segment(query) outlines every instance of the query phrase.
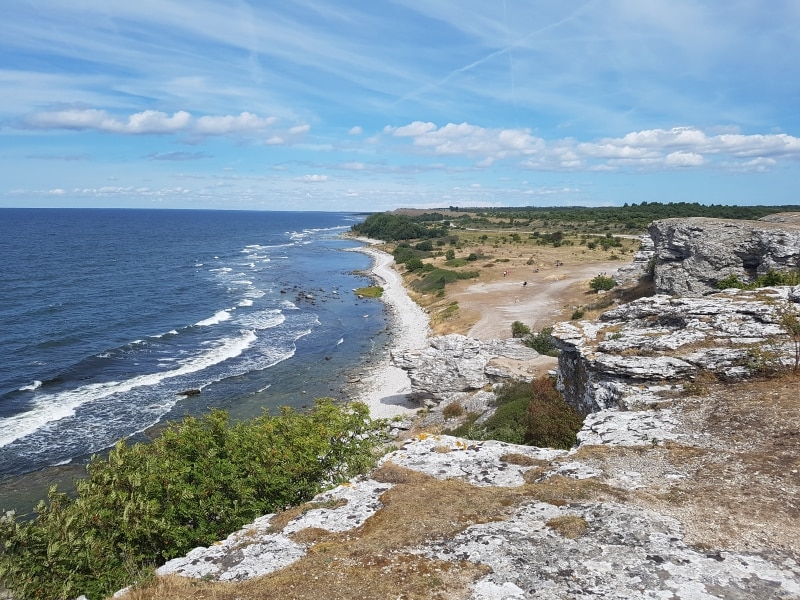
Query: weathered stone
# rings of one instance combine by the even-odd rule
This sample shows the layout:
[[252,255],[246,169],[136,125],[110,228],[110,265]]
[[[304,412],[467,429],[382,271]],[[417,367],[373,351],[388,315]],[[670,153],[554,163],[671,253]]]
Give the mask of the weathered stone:
[[649,274],[651,269],[655,254],[655,247],[652,238],[648,235],[644,235],[640,237],[640,248],[635,254],[632,262],[626,265],[621,266],[612,276],[618,285],[634,282]]
[[502,358],[512,361],[531,360],[539,356],[537,352],[527,347],[518,339],[494,340],[486,342],[456,334],[428,338],[428,348],[396,351],[391,354],[394,365],[407,371],[411,383],[412,395],[419,400],[429,399],[436,403],[443,401],[454,393],[481,389],[490,383],[521,375],[517,365],[492,360]]
[[[510,519],[472,526],[451,540],[436,541],[423,550],[425,555],[444,560],[465,560],[488,565],[493,572],[475,584],[472,599],[507,598],[536,598],[549,599],[594,597],[635,599],[658,598],[796,598],[800,592],[800,571],[794,560],[780,565],[757,556],[728,552],[711,553],[691,548],[683,542],[680,524],[675,520],[644,509],[613,503],[590,503],[561,506],[540,502],[522,506]],[[586,522],[586,531],[577,538],[566,537],[548,524],[565,517]]]
[[595,322],[582,321],[556,324],[553,331],[554,344],[561,350],[559,358],[558,386],[567,400],[584,415],[609,408],[643,406],[657,401],[658,394],[652,395],[653,382],[682,386],[705,370],[727,380],[746,378],[756,372],[793,363],[793,353],[786,333],[780,324],[781,310],[797,310],[795,287],[775,287],[751,291],[729,290],[698,298],[677,298],[661,295],[644,298],[608,310]]
[[684,296],[701,296],[717,291],[717,282],[734,275],[744,282],[750,282],[772,270],[796,270],[800,265],[800,224],[788,221],[778,222],[693,218],[656,220],[647,227],[655,247],[655,265],[654,282],[657,293]]

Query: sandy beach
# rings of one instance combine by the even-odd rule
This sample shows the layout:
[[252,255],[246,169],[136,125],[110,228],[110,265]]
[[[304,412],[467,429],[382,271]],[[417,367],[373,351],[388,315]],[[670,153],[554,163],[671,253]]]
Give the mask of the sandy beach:
[[[393,349],[413,349],[425,347],[430,330],[428,314],[409,297],[403,285],[400,273],[393,267],[394,259],[391,255],[368,246],[353,249],[371,256],[373,262],[371,274],[383,289],[382,299],[390,314],[392,332],[391,341]],[[368,405],[373,418],[388,418],[414,413],[420,407],[406,400],[411,390],[410,381],[405,371],[392,365],[388,352],[370,370],[356,399]],[[377,242],[359,237],[359,241],[369,244]]]

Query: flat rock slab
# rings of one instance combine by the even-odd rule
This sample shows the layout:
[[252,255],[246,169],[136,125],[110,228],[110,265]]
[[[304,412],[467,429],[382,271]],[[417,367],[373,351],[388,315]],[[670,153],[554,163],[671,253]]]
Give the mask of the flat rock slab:
[[[700,552],[683,544],[680,526],[675,520],[644,509],[611,503],[591,503],[568,506],[556,506],[546,503],[534,503],[522,507],[508,520],[472,526],[451,540],[436,542],[419,551],[424,555],[450,561],[463,560],[490,565],[493,572],[474,585],[471,600],[556,599],[592,597],[604,598],[649,599],[775,598],[800,598],[800,567],[794,560],[786,559],[780,564],[773,564],[757,556],[723,552]],[[586,532],[574,539],[560,534],[555,520],[566,517],[585,521]]]
[[289,535],[307,528],[319,528],[334,532],[346,531],[358,527],[383,506],[379,497],[393,485],[370,480],[355,480],[317,496],[313,502],[333,507],[312,508],[290,522],[278,533],[271,524],[274,514],[262,516],[224,540],[209,547],[197,547],[184,557],[171,560],[157,570],[158,575],[175,574],[187,577],[212,579],[222,581],[236,581],[265,575],[287,566],[304,556],[307,550],[306,545],[294,542]]
[[512,464],[502,459],[509,454],[525,455],[533,459],[549,461],[557,457],[566,455],[568,451],[515,445],[492,440],[484,441],[476,441],[441,435],[423,435],[406,444],[403,448],[385,457],[386,461],[427,474],[438,479],[459,479],[477,486],[519,487],[525,483],[524,474],[531,467]]

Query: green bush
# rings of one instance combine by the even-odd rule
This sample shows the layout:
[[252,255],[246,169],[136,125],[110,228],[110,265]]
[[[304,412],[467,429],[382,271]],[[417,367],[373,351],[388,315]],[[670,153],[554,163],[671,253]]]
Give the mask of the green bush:
[[419,280],[412,283],[412,288],[422,293],[433,292],[444,289],[447,284],[462,279],[478,278],[479,273],[475,271],[461,272],[437,268],[427,273]]
[[504,384],[497,390],[496,411],[482,423],[477,423],[477,415],[473,415],[461,426],[444,433],[480,440],[492,439],[511,443],[533,445],[544,447],[568,449],[574,446],[577,441],[577,433],[581,428],[583,419],[575,409],[566,403],[556,389],[553,381],[547,375],[530,382],[518,380]]
[[597,291],[607,291],[613,288],[617,285],[616,282],[613,278],[601,273],[592,279],[589,284],[591,289]]
[[737,288],[742,289],[751,290],[763,287],[780,286],[793,286],[800,285],[800,271],[792,271],[784,272],[771,269],[766,274],[759,276],[756,280],[749,283],[742,282],[737,275],[733,274],[717,282],[716,287],[720,289]]
[[514,321],[512,324],[512,338],[523,338],[531,333],[530,327],[526,325],[520,321]]
[[68,495],[51,488],[47,501],[40,502],[31,521],[10,515],[0,519],[0,578],[19,600],[34,598],[74,598],[81,594],[100,599],[137,580],[143,572],[195,547],[222,539],[256,517],[307,501],[323,489],[346,480],[373,467],[379,438],[379,424],[370,420],[367,406],[358,403],[344,407],[322,398],[308,414],[284,408],[278,416],[265,415],[246,422],[230,424],[226,412],[217,410],[202,418],[188,418],[168,426],[161,436],[148,445],[118,442],[105,458],[94,457],[88,467],[88,479],[77,481],[75,493]]
[[551,334],[554,328],[550,327],[546,327],[536,334],[532,334],[524,338],[524,344],[529,347],[535,350],[542,355],[554,356],[558,356],[558,349],[554,346]]
[[455,251],[452,249],[448,249],[445,254],[445,256],[446,260],[451,261],[455,259]]
[[405,263],[407,270],[412,272],[423,269],[424,265],[423,261],[418,258],[415,257],[408,259]]
[[531,399],[527,406],[525,443],[541,447],[571,449],[577,442],[577,433],[582,427],[583,419],[576,409],[567,403],[556,389],[553,381],[548,376],[542,376],[533,381],[531,385]]

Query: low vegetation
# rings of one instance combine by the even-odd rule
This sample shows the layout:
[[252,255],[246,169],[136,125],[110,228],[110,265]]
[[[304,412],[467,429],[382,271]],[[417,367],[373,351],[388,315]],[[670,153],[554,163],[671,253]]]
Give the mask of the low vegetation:
[[553,380],[547,376],[542,376],[532,382],[518,381],[505,384],[498,389],[494,413],[482,423],[477,423],[477,415],[472,415],[463,425],[445,432],[452,435],[481,440],[491,439],[517,444],[566,449],[573,447],[577,442],[577,433],[581,428],[583,419],[575,409],[566,403],[555,387]]
[[537,333],[529,333],[523,336],[523,343],[536,351],[540,354],[550,356],[558,356],[558,350],[554,345],[552,335],[553,327],[547,327],[542,329]]
[[369,286],[355,289],[354,292],[358,297],[375,298],[380,298],[383,294],[384,289],[380,286]]
[[719,289],[735,288],[749,290],[753,290],[758,288],[774,286],[793,286],[800,285],[800,271],[792,271],[784,272],[771,269],[765,274],[758,277],[752,281],[748,282],[741,281],[737,275],[731,275],[717,282],[716,286]]
[[595,291],[608,291],[612,289],[617,285],[615,280],[611,277],[601,273],[592,279],[589,284],[590,288]]
[[154,567],[197,546],[208,545],[228,535],[256,517],[305,502],[325,488],[338,484],[374,467],[382,430],[381,423],[370,420],[366,404],[342,406],[323,398],[306,414],[284,408],[278,416],[264,415],[247,422],[231,423],[225,412],[217,410],[202,418],[189,418],[169,426],[153,443],[129,445],[121,440],[105,458],[94,457],[88,468],[88,479],[77,481],[74,493],[67,494],[51,488],[47,501],[40,502],[30,521],[10,515],[0,518],[0,578],[19,600],[46,598],[104,597],[133,582],[144,580]]

